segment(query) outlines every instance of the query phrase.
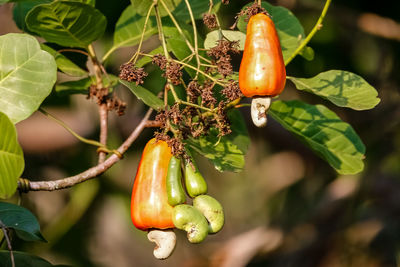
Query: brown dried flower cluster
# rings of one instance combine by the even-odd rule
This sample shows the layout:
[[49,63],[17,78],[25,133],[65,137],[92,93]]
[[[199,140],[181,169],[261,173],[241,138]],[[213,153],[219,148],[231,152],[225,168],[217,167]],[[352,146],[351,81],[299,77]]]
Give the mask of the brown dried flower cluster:
[[168,79],[173,83],[171,84],[177,85],[181,84],[182,73],[180,64],[173,61],[168,62],[168,61],[165,56],[160,54],[155,54],[152,59],[152,63],[156,65],[162,70],[164,70],[163,77],[167,78]]
[[229,0],[222,0],[221,2],[226,5],[230,4],[229,3]]
[[167,60],[165,56],[161,54],[157,54],[155,55],[154,55],[152,59],[152,63],[158,66],[161,70],[165,70],[167,64]]
[[118,97],[115,93],[111,94],[109,92],[109,88],[105,88],[97,89],[97,85],[91,85],[89,89],[88,95],[87,98],[89,99],[96,98],[97,102],[98,105],[105,104],[107,105],[108,112],[109,111],[115,110],[119,116],[123,115],[125,111],[126,107],[126,103],[124,102],[120,99]]
[[119,78],[123,80],[125,80],[129,82],[134,82],[138,85],[144,83],[144,78],[148,76],[148,73],[144,72],[144,68],[138,68],[131,63],[131,61],[120,66],[120,71]]
[[213,107],[217,102],[216,98],[214,97],[213,92],[214,83],[211,81],[205,81],[201,88],[201,92],[202,104],[209,107]]
[[169,64],[167,64],[165,74],[164,72],[163,76],[169,79],[172,83],[172,84],[177,85],[181,84],[182,73],[180,64],[175,62],[169,62]]
[[205,13],[203,15],[203,23],[210,29],[214,29],[218,27],[217,18],[215,14]]
[[237,82],[233,80],[229,80],[229,84],[225,87],[224,88],[221,92],[229,101],[232,101],[239,98],[243,97],[243,93],[241,91]]
[[212,48],[207,52],[208,56],[212,57],[216,60],[213,60],[213,65],[214,63],[217,67],[218,73],[219,73],[225,77],[231,74],[233,70],[231,62],[231,57],[229,53],[233,53],[235,54],[239,53],[239,42],[237,41],[219,40],[217,46],[216,46]]
[[238,16],[241,16],[246,15],[245,20],[247,22],[249,21],[250,17],[259,13],[262,13],[267,15],[270,16],[268,12],[261,6],[256,3],[258,2],[254,2],[252,5],[246,8],[239,13]]
[[221,101],[218,106],[216,121],[217,122],[216,127],[217,128],[219,129],[219,133],[218,136],[224,136],[229,134],[233,131],[230,128],[230,124],[225,109],[226,103],[223,102],[225,101]]
[[189,98],[189,101],[193,103],[197,103],[197,100],[201,93],[201,88],[197,81],[196,80],[192,80],[188,85],[186,91]]

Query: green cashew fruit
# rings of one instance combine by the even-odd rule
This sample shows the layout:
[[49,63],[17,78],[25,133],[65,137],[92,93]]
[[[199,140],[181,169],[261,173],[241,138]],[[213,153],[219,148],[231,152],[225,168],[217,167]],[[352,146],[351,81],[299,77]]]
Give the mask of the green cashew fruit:
[[197,209],[205,216],[209,223],[209,233],[213,234],[219,232],[222,228],[224,224],[224,214],[222,205],[215,199],[212,197],[208,195],[201,195],[196,197],[193,201],[193,206]]
[[167,174],[166,183],[168,202],[171,206],[175,206],[179,204],[183,204],[185,202],[186,198],[185,193],[183,189],[181,180],[182,176],[181,169],[181,161],[177,158],[173,156],[172,156],[170,160]]
[[187,191],[190,197],[194,198],[195,197],[199,195],[206,194],[208,189],[207,184],[203,177],[196,166],[195,165],[193,160],[192,163],[193,161],[194,170],[190,163],[186,163],[185,168],[185,183]]
[[209,228],[208,223],[206,219],[201,212],[192,206],[185,204],[181,204],[174,207],[172,220],[176,228],[186,231],[189,242],[194,243],[199,243],[203,241],[207,237]]

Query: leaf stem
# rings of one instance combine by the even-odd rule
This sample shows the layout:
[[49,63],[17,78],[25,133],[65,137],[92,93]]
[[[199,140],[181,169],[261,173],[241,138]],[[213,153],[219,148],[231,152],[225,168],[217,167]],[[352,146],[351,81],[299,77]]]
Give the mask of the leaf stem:
[[0,226],[2,230],[7,243],[7,246],[10,253],[11,263],[12,267],[15,267],[15,261],[11,244],[11,242],[8,235],[7,229],[3,222],[0,219]]
[[325,4],[320,16],[315,25],[311,31],[308,35],[300,45],[293,53],[290,57],[290,58],[285,61],[285,65],[287,65],[300,53],[313,37],[316,33],[317,31],[321,29],[323,20],[324,20],[326,14],[331,3],[331,0],[327,0],[325,3]]
[[65,129],[75,137],[79,140],[84,143],[98,147],[104,147],[104,145],[99,142],[95,140],[88,139],[81,136],[77,133],[74,131],[67,125],[62,121],[42,108],[39,108],[38,110],[47,117],[54,121]]
[[182,37],[185,41],[188,47],[191,51],[193,53],[195,53],[195,49],[194,48],[186,36],[183,32],[183,31],[179,24],[176,20],[175,18],[168,8],[163,0],[158,0],[162,5],[167,12],[170,18],[174,24],[176,28]]
[[196,80],[200,69],[200,61],[198,49],[198,44],[197,29],[194,17],[190,4],[188,0],[184,0],[187,6],[191,20],[193,29],[194,41],[194,52],[196,57],[197,65],[196,74],[195,78]]
[[152,10],[155,5],[154,1],[149,8],[145,19],[144,26],[139,43],[138,47],[136,52],[129,61],[130,62],[132,62],[133,59],[133,64],[135,64],[139,56],[144,38],[144,37],[146,30],[147,25],[149,20],[150,15]]

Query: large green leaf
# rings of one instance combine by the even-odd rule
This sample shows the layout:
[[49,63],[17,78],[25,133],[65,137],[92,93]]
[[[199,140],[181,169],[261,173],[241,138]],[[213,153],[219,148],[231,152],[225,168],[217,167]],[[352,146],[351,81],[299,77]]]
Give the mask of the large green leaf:
[[23,1],[16,1],[13,8],[13,18],[17,26],[22,30],[26,32],[30,32],[29,31],[26,25],[25,20],[27,13],[36,6],[42,4],[50,3],[53,1],[51,0],[25,0]]
[[244,166],[244,156],[247,150],[250,141],[245,123],[240,112],[236,110],[232,110],[227,114],[232,124],[231,123],[232,134],[223,137],[218,141],[217,131],[212,130],[210,134],[206,136],[197,138],[190,138],[185,141],[189,147],[210,160],[218,171],[229,171],[238,172],[242,170]]
[[[15,262],[15,266],[20,267],[20,266],[27,267],[69,267],[65,265],[53,265],[47,261],[37,256],[33,255],[23,252],[17,251],[13,251],[14,258]],[[12,265],[9,251],[2,250],[1,252],[0,250],[0,262],[2,263],[1,267],[12,267]]]
[[[286,61],[297,48],[305,37],[304,30],[302,26],[298,20],[293,14],[290,10],[280,6],[274,6],[266,2],[262,2],[262,6],[266,9],[271,16],[277,30],[280,39],[284,61],[285,59]],[[246,32],[247,23],[245,21],[243,15],[239,20],[237,25],[240,31]],[[250,6],[249,4],[244,7]],[[307,58],[310,53],[307,54]]]
[[148,90],[139,85],[135,85],[137,84],[133,82],[129,82],[122,80],[120,80],[120,84],[121,83],[130,89],[133,94],[135,94],[138,99],[142,101],[147,105],[154,109],[158,110],[164,108],[164,104],[162,100],[158,98],[158,97]]
[[59,69],[66,74],[79,77],[88,75],[88,72],[84,70],[77,65],[65,56],[52,48],[44,44],[41,44],[40,46],[42,50],[46,51],[52,55],[55,59],[58,69]]
[[37,6],[30,11],[26,18],[26,22],[29,29],[46,39],[47,41],[56,43],[63,46],[74,47],[80,47],[85,48],[94,41],[103,35],[107,24],[105,16],[99,11],[90,5],[84,3],[72,1],[56,1],[50,4],[46,4]]
[[[136,10],[138,14],[145,17],[153,1],[145,0],[131,0],[131,6],[133,6]],[[183,0],[163,0],[163,1],[166,5],[169,11],[172,12],[176,9]],[[160,16],[167,16],[168,14],[161,3],[158,3],[158,7],[160,14]],[[153,13],[154,15],[154,10]]]
[[5,114],[0,112],[0,178],[0,198],[7,198],[11,196],[16,192],[18,180],[22,173],[24,169],[24,159],[23,152],[17,140],[17,135],[15,127],[13,124]]
[[27,209],[23,207],[13,204],[5,202],[0,202],[0,221],[5,227],[14,229],[19,237],[26,241],[41,241],[46,242],[40,231],[40,226],[35,216]]
[[45,98],[49,95],[56,80],[57,67],[54,58],[48,53],[40,49],[38,41],[31,36],[24,34],[11,34],[0,36],[0,111],[4,112],[10,118],[12,122],[16,123],[30,116],[40,105]]
[[[230,41],[239,41],[239,50],[243,50],[246,38],[246,35],[242,32],[238,31],[222,30],[223,36],[229,40]],[[218,29],[207,34],[206,38],[204,42],[204,47],[205,49],[209,49],[216,46],[218,40],[222,39],[220,35],[220,31]]]
[[[194,18],[195,19],[201,19],[204,13],[207,13],[209,9],[209,1],[190,0],[188,1],[191,7]],[[173,13],[174,17],[182,21],[189,21],[191,18],[186,4],[185,1],[181,1],[179,5],[176,8]],[[221,1],[217,0],[213,0],[214,6],[212,11],[217,12],[220,6]]]
[[321,73],[314,77],[310,78],[304,78],[288,77],[296,86],[298,90],[303,90],[317,95],[330,101],[338,106],[351,108],[357,110],[362,110],[371,109],[377,105],[380,101],[377,91],[361,77],[353,73],[340,70],[332,70]]
[[[115,26],[114,41],[113,45],[103,58],[104,59],[108,57],[112,52],[121,47],[131,46],[135,45],[140,42],[142,32],[144,28],[145,22],[145,17],[138,14],[136,9],[130,4],[123,12],[117,22]],[[150,17],[147,24],[145,33],[144,37],[147,38],[152,35],[157,33],[157,28],[156,21],[154,17]]]
[[336,114],[324,106],[320,105],[310,105],[300,101],[275,101],[271,106],[269,114],[285,128],[291,132],[330,164],[339,174],[354,174],[362,171],[364,166],[363,162],[365,151],[365,146],[351,126],[347,123],[343,122]]

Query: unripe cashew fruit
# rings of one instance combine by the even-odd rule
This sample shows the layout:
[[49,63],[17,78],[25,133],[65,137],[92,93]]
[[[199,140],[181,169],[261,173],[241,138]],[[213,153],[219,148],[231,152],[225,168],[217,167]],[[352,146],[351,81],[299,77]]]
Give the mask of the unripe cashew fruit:
[[209,223],[209,233],[213,234],[219,232],[222,228],[224,224],[224,214],[222,205],[215,199],[212,197],[208,195],[201,195],[196,197],[193,201],[193,206],[197,209],[205,216]]
[[177,158],[173,156],[172,156],[170,160],[166,179],[166,186],[168,201],[169,205],[174,206],[185,203],[186,198],[185,193],[182,186],[181,180],[182,176],[181,167],[181,161]]
[[173,221],[176,228],[186,231],[189,242],[194,243],[199,243],[203,241],[207,237],[208,233],[208,227],[209,229],[208,223],[206,219],[201,212],[192,206],[186,204],[182,204],[174,207],[173,216]]
[[201,173],[199,172],[198,167],[194,165],[193,161],[194,170],[191,164],[187,163],[186,162],[185,169],[185,183],[187,191],[190,197],[194,198],[195,197],[202,194],[206,194],[208,189],[207,184]]
[[153,255],[158,259],[165,259],[169,257],[172,253],[174,250],[176,242],[176,236],[172,229],[163,230],[157,229],[151,229],[148,234],[147,236],[150,241],[156,243],[156,247],[154,248]]

